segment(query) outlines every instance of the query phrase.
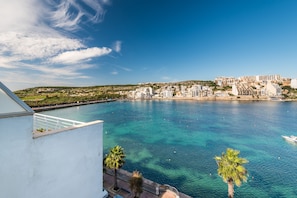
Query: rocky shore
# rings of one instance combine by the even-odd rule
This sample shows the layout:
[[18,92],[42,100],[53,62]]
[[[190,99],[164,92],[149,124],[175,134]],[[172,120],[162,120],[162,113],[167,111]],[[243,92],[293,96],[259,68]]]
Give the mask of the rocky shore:
[[152,100],[186,100],[205,101],[270,101],[274,100],[275,101],[297,101],[297,100],[295,100],[289,99],[291,100],[286,99],[282,99],[276,98],[278,99],[273,99],[269,97],[265,96],[258,97],[248,96],[219,96],[221,97],[216,96],[212,96],[210,97],[180,97],[162,98],[152,98]]
[[[181,97],[163,98],[159,98],[145,99],[148,100],[183,100],[204,101],[275,101],[292,102],[297,101],[297,100],[289,99],[272,99],[269,97],[264,96],[257,98],[255,98],[251,96],[237,96],[217,97],[213,96],[211,97]],[[116,99],[109,99],[107,100],[100,100],[84,102],[71,103],[67,104],[55,105],[47,106],[35,107],[31,108],[36,112],[39,112],[44,111],[57,109],[70,107],[86,105],[91,104],[101,103],[119,101]],[[120,99],[118,100],[127,101],[134,101],[131,99]],[[142,99],[135,99],[138,100],[144,100]]]
[[38,112],[50,110],[64,108],[78,106],[86,105],[90,104],[103,103],[117,101],[114,99],[109,99],[107,100],[100,100],[84,102],[71,103],[67,104],[53,105],[47,106],[37,107],[31,108],[36,112]]

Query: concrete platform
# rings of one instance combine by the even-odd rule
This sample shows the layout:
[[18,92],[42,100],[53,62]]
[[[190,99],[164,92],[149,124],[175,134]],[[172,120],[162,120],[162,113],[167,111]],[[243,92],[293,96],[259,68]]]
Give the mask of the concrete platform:
[[[117,176],[118,180],[117,179],[119,190],[115,191],[113,190],[114,180],[114,174],[112,170],[107,169],[105,173],[104,172],[103,184],[104,188],[109,192],[109,198],[114,198],[114,196],[119,195],[123,197],[124,198],[134,198],[134,194],[130,189],[129,184],[129,180],[133,174],[129,172],[121,169],[120,169]],[[179,192],[173,187],[171,187],[168,185],[159,184],[145,178],[143,178],[143,192],[140,197],[143,198],[191,198],[191,197],[183,193]]]

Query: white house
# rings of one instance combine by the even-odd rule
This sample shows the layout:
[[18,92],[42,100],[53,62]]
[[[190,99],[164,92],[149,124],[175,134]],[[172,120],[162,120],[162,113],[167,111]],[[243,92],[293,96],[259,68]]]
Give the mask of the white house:
[[238,90],[236,84],[233,84],[232,87],[232,94],[236,96],[238,96],[239,92],[238,94]]
[[279,85],[271,82],[272,81],[268,81],[266,87],[266,94],[269,96],[275,97],[276,96],[281,96],[281,89]]
[[291,79],[291,88],[297,89],[297,79]]
[[38,114],[36,113],[0,82],[0,198],[9,198],[99,198],[106,196],[106,191],[103,191],[103,142],[102,137],[103,125],[103,121],[97,121],[86,123]]
[[128,96],[128,98],[133,99],[151,99],[153,97],[154,93],[153,89],[150,87],[141,87],[139,88],[138,88],[134,91],[129,91]]

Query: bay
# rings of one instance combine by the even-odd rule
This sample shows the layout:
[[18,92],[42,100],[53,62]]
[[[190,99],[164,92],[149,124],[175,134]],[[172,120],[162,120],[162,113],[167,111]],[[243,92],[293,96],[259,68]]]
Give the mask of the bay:
[[110,148],[116,145],[122,146],[126,154],[126,162],[123,168],[129,171],[137,170],[141,172],[144,177],[162,184],[168,184],[193,197],[227,197],[227,186],[217,174],[217,167],[214,157],[229,148],[240,150],[240,156],[245,158],[250,162],[245,165],[249,174],[248,181],[240,187],[235,187],[235,197],[265,197],[269,198],[290,197],[297,197],[297,191],[295,187],[297,182],[297,146],[290,144],[282,139],[281,135],[297,135],[297,102],[275,102],[213,101],[181,101],[169,100],[167,101],[121,101],[96,104],[42,112],[44,114],[87,122],[95,120],[104,120],[104,153],[108,153]]

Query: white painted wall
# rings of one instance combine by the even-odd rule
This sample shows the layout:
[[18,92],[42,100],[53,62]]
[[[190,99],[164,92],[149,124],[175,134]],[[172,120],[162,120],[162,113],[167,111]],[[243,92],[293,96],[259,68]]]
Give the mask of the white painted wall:
[[103,189],[103,155],[103,142],[102,138],[103,124],[102,122],[91,123],[87,126],[76,128],[66,131],[44,136],[34,139],[32,138],[33,124],[33,115],[27,116],[4,118],[0,119],[0,197],[7,198],[99,198],[103,196],[102,187]]
[[27,116],[15,117],[4,118],[0,119],[0,197],[7,198],[12,198],[27,197],[23,195],[25,195],[27,191],[31,184],[29,180],[29,171],[32,165],[31,162],[31,151],[33,122],[33,118],[32,114]]
[[297,89],[297,79],[291,79],[291,88]]
[[268,82],[266,86],[266,94],[269,96],[277,96],[281,95],[281,90],[278,84],[272,83],[270,82],[272,81],[268,81]]
[[232,94],[236,96],[238,96],[238,90],[236,85],[234,83],[232,86]]
[[0,89],[0,100],[2,104],[6,104],[5,105],[1,105],[0,112],[0,113],[17,112],[25,112],[25,109],[24,109],[17,103],[8,96],[4,91]]

